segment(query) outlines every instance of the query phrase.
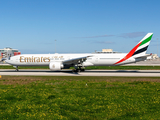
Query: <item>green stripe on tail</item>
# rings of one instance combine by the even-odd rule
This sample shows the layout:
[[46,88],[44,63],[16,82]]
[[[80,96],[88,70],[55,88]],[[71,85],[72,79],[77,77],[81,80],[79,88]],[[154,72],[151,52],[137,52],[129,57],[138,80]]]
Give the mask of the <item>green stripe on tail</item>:
[[142,42],[140,45],[140,46],[145,44],[146,43],[150,41],[153,35],[152,33],[152,35],[143,41]]

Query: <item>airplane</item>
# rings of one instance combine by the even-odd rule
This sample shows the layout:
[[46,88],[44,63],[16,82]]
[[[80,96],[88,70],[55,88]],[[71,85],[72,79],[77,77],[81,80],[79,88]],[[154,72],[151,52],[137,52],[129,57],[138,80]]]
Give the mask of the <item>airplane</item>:
[[72,67],[76,68],[72,71],[76,72],[85,71],[85,67],[90,66],[112,66],[128,64],[146,60],[148,56],[151,56],[147,54],[146,53],[147,49],[150,43],[150,41],[153,35],[153,33],[148,33],[129,53],[96,53],[76,54],[57,54],[59,53],[51,54],[23,54],[14,56],[7,60],[6,61],[6,62],[16,68],[16,71],[18,71],[18,66],[49,66],[50,70],[53,71],[59,71],[62,69],[70,69],[68,68]]

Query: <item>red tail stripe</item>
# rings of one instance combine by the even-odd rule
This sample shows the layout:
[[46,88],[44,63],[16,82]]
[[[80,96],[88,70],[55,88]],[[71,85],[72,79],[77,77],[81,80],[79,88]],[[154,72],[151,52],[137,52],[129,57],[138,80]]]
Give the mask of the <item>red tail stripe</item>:
[[114,64],[117,64],[122,62],[126,60],[131,57],[139,46],[142,42],[141,42],[135,46],[126,56]]

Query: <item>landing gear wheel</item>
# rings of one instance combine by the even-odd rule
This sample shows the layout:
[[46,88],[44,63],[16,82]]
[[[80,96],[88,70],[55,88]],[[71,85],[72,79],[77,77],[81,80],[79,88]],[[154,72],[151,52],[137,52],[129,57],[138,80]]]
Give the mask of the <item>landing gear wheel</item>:
[[75,71],[73,68],[72,70],[73,74]]
[[84,69],[79,70],[82,72],[83,72],[86,70]]

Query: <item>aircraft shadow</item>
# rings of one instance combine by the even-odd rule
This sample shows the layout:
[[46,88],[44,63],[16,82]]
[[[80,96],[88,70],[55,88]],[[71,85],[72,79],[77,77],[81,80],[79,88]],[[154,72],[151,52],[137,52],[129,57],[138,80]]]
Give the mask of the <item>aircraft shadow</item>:
[[21,73],[30,72],[35,73],[39,72],[40,74],[40,72],[51,73],[62,73],[75,74],[80,74],[77,72],[72,72],[72,70],[64,71],[56,71],[42,70],[20,70],[19,68],[19,71],[13,70],[8,70],[0,71],[0,73],[5,72],[11,72],[15,73],[13,72],[17,73],[17,72]]
[[160,71],[144,71],[132,70],[128,70],[130,71],[126,70],[121,70],[109,71],[111,70],[103,71],[104,70],[100,71],[102,70],[97,71],[91,70],[93,71],[84,71],[86,72],[90,73],[88,72],[95,73],[116,73],[114,72],[119,73],[160,73]]
[[113,70],[115,71],[111,70],[105,70],[107,71],[103,70],[86,70],[85,72],[81,72],[75,73],[77,72],[72,72],[72,70],[68,70],[56,71],[42,70],[21,70],[17,71],[13,70],[3,70],[5,71],[1,70],[0,73],[3,72],[19,72],[23,73],[24,72],[39,72],[54,73],[65,73],[72,74],[87,73],[160,73],[160,71],[154,71],[150,70],[148,71],[134,70]]

